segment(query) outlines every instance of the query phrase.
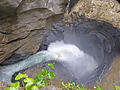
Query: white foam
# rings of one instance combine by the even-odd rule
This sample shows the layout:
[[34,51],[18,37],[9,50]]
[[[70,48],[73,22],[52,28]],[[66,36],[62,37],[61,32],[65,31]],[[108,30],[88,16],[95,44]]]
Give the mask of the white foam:
[[74,58],[75,59],[79,58],[79,56],[84,56],[84,55],[83,51],[80,51],[78,47],[72,44],[66,44],[62,41],[58,41],[51,43],[48,47],[48,51],[52,53],[57,53],[55,54],[62,56],[58,58],[62,60],[68,60],[68,61]]
[[[59,57],[59,61],[60,59],[62,62],[66,62],[69,64],[69,68],[72,69],[70,70],[74,72],[76,73],[73,74],[77,75],[81,75],[82,76],[89,72],[91,72],[97,68],[97,66],[98,66],[93,57],[87,54],[81,50],[76,46],[73,44],[67,44],[62,41],[58,41],[51,43],[48,47],[48,52],[52,53],[52,54],[57,56],[58,54],[62,57]],[[76,71],[76,70],[81,71],[83,72],[81,73],[82,72],[75,72]]]

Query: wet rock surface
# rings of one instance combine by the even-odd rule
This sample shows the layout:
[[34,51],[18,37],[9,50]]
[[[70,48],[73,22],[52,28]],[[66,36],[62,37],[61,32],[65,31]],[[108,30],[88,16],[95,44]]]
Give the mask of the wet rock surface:
[[[14,12],[17,11],[15,15],[7,18],[3,19],[0,20],[0,63],[4,61],[6,59],[10,57],[11,55],[16,54],[21,54],[19,55],[24,56],[27,54],[31,54],[36,53],[40,46],[40,44],[44,39],[47,35],[47,31],[48,33],[50,30],[51,24],[58,20],[63,12],[63,11],[66,5],[62,4],[67,2],[65,0],[61,1],[59,1],[59,0],[55,2],[51,1],[49,1],[50,4],[55,5],[59,6],[59,8],[56,8],[56,6],[51,7],[47,8],[44,7],[47,3],[48,7],[50,5],[46,2],[45,4],[42,0],[41,2],[36,0],[36,1],[25,0],[23,1],[18,3],[17,1],[13,3],[12,2],[8,2],[8,4],[5,3],[5,5],[3,4],[3,6],[9,5],[10,4],[12,3],[16,10],[13,10]],[[40,2],[43,6],[39,7],[40,5],[39,6]],[[2,2],[1,0],[0,4],[1,4],[5,2],[6,1]],[[9,13],[5,15],[8,15],[12,13],[12,12]],[[30,5],[31,2],[33,6],[30,7],[31,3]],[[48,29],[49,27],[49,30],[45,30],[43,29]],[[57,10],[57,12],[55,11],[53,10]],[[7,10],[3,10],[6,11],[7,13]],[[20,5],[18,4],[20,3]],[[27,3],[27,7],[26,5]],[[14,4],[15,3],[17,4]],[[29,6],[28,4],[29,3]],[[35,6],[37,7],[34,7]],[[4,14],[3,15],[4,17]],[[2,16],[1,17],[2,19]]]
[[120,57],[119,56],[115,58],[115,61],[114,61],[110,70],[107,74],[106,72],[105,78],[100,85],[100,82],[99,84],[103,89],[104,90],[114,90],[114,87],[115,85],[120,86]]
[[[30,56],[32,54],[36,53],[40,48],[41,43],[44,41],[47,36],[47,33],[50,32],[51,24],[55,23],[57,21],[61,18],[62,13],[64,13],[65,9],[66,6],[68,1],[66,0],[55,0],[57,1],[51,0],[40,0],[42,1],[36,0],[11,0],[13,1],[7,0],[1,0],[0,3],[0,63],[3,62],[1,65],[6,65],[16,63],[19,61],[23,60]],[[28,69],[27,74],[34,74],[30,72],[36,71],[33,76],[34,76],[38,73],[40,73],[40,67],[36,68],[34,66],[33,70],[32,68]],[[55,86],[52,85],[47,87],[42,89],[42,90],[46,90],[46,89],[50,90],[55,89],[53,90],[57,90],[59,89]],[[0,86],[3,86],[8,87],[9,85],[9,83],[4,82],[0,82]],[[62,79],[58,79],[57,82],[58,82]]]
[[67,4],[68,2],[68,0],[55,0],[57,1],[51,0],[39,0],[41,1],[37,0],[23,0],[17,9],[17,13],[20,13],[31,9],[40,8],[48,8],[46,9],[50,10],[56,14],[59,14],[64,12]]
[[118,1],[114,0],[79,0],[79,2],[75,5],[71,11],[71,13],[70,14],[66,13],[65,16],[66,18],[64,19],[69,21],[67,22],[75,21],[73,20],[78,20],[81,18],[79,18],[81,15],[86,17],[87,18],[98,20],[100,20],[108,22],[112,24],[117,27],[120,27],[120,5]]
[[16,9],[19,5],[22,0],[11,0],[13,1],[9,0],[0,0],[0,19],[5,18],[9,16],[15,15],[15,11]]

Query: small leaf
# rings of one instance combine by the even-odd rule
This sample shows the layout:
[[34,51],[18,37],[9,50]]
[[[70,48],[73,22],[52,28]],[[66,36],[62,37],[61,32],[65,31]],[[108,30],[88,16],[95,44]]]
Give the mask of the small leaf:
[[35,80],[31,78],[28,78],[24,79],[24,82],[28,84],[25,85],[26,88],[29,87],[35,83]]
[[24,89],[26,90],[31,90],[31,86],[29,86]]
[[37,75],[36,78],[36,80],[40,80],[39,81],[44,79],[45,77],[46,76],[39,74],[41,75]]
[[47,75],[47,79],[54,79],[55,77],[55,76],[54,72],[49,71]]
[[39,90],[39,88],[35,85],[31,87],[31,90]]
[[100,83],[102,83],[102,79],[100,77],[99,79]]
[[27,78],[29,76],[26,74],[19,73],[15,78],[15,80],[19,80],[23,78]]
[[7,90],[20,90],[14,87],[8,87]]
[[94,86],[95,90],[104,90],[99,86]]
[[0,86],[0,90],[1,89],[5,90],[5,87],[4,86]]
[[115,90],[120,90],[120,86],[114,86]]
[[73,81],[72,86],[75,86],[75,82],[74,83]]
[[10,87],[14,87],[18,89],[20,88],[20,82],[18,81],[19,82],[12,83],[10,86]]
[[46,69],[42,69],[42,75],[44,75],[45,76],[48,72],[48,70]]
[[80,90],[80,88],[79,83],[76,87],[76,89]]
[[38,82],[35,84],[39,87],[43,87],[47,85],[46,84],[45,80],[42,80]]
[[53,70],[54,68],[54,64],[51,63],[47,65],[50,66]]
[[64,82],[62,82],[62,86],[65,86]]
[[23,80],[25,81],[24,82],[30,83],[34,83],[34,79],[32,78],[27,78]]

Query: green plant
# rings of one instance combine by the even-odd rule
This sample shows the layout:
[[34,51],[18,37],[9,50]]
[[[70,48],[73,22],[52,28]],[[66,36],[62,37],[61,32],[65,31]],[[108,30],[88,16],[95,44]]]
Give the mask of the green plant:
[[[104,90],[99,86],[94,86],[94,89],[97,90]],[[102,83],[102,79],[100,78],[99,77],[99,82]]]
[[5,90],[5,87],[1,86],[0,85],[0,89]]
[[71,90],[91,90],[86,88],[85,88],[83,84],[82,87],[81,89],[78,83],[78,85],[75,85],[75,82],[69,83],[71,82],[66,83],[66,85],[63,81],[62,83],[62,87],[63,85],[62,89]]
[[[91,90],[86,88],[85,88],[83,84],[81,88],[80,88],[79,84],[77,85],[76,86],[74,82],[71,83],[69,82],[65,84],[66,83],[62,82],[62,87],[63,85],[62,89],[71,90]],[[97,90],[104,90],[99,86],[94,86],[94,89]],[[118,88],[118,90],[119,90],[119,89]]]
[[120,86],[116,86],[115,84],[114,89],[116,90],[120,90]]
[[95,90],[104,90],[99,86],[94,86]]
[[[34,78],[36,79],[30,78],[28,78],[30,77],[26,74],[19,73],[15,78],[15,80],[19,80],[23,79],[22,83],[23,83],[25,89],[28,90],[39,90],[40,87],[44,87],[45,86],[50,85],[50,80],[55,78],[55,76],[54,72],[51,71],[47,69],[42,69],[42,70],[41,74],[38,75]],[[7,88],[7,90],[19,90],[20,86],[20,82],[18,81],[16,82],[11,84],[10,87]],[[48,64],[48,66],[50,66],[53,70],[54,68],[54,64],[50,63],[52,64]]]
[[11,84],[10,87],[7,88],[7,90],[19,90],[20,86],[20,82],[18,81],[16,82]]

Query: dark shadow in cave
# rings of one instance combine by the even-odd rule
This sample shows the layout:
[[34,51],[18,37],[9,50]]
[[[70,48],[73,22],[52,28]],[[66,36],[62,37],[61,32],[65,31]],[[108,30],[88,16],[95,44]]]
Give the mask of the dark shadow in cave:
[[77,4],[79,0],[70,0],[70,4],[68,9],[69,13],[71,10],[75,5],[76,4]]
[[120,0],[115,0],[119,2],[120,5]]

